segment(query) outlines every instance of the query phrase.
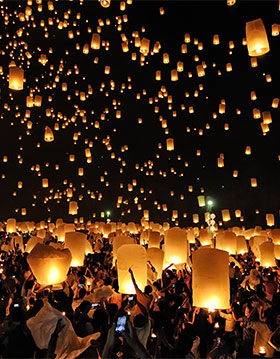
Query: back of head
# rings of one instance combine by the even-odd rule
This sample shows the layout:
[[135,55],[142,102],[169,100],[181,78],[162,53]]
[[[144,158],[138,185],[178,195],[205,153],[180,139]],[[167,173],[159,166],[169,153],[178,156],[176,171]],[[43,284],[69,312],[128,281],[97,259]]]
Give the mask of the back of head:
[[142,328],[144,327],[146,323],[146,320],[144,316],[145,315],[139,314],[134,317],[134,321],[133,321],[135,329],[136,328]]

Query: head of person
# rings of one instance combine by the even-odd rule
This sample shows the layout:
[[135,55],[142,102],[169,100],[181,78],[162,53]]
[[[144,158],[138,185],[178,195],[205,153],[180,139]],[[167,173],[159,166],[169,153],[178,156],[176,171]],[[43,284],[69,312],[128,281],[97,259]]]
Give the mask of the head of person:
[[148,295],[152,293],[152,287],[150,285],[146,285],[148,286],[145,286],[144,291],[144,293]]

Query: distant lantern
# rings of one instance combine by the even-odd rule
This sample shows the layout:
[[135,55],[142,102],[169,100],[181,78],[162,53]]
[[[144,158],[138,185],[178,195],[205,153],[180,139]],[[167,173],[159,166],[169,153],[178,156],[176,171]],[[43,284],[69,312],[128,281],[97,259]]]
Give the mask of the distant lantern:
[[143,292],[147,282],[147,257],[145,248],[143,246],[136,244],[127,244],[120,247],[117,252],[117,259],[118,267],[117,265],[118,275],[119,293],[126,294],[136,294],[135,289],[131,279],[131,276],[128,270],[131,268],[133,272],[137,285]]
[[178,79],[178,73],[176,69],[172,69],[174,70],[171,70],[171,81],[177,81]]
[[193,223],[196,223],[194,224],[199,223],[199,215],[197,214],[193,214],[192,218],[193,216]]
[[225,222],[230,221],[231,217],[230,218],[230,213],[228,209],[223,209],[222,212],[222,218],[223,222]]
[[201,229],[199,232],[199,239],[201,246],[205,246],[212,245],[212,242],[208,229]]
[[248,249],[246,240],[244,236],[240,235],[236,237],[236,254],[240,254],[243,255],[243,254],[248,252]]
[[92,36],[91,43],[91,48],[95,50],[101,49],[100,48],[100,35],[96,33],[95,32]]
[[204,207],[205,205],[205,196],[203,195],[201,195],[197,197],[198,201],[199,208],[200,207]]
[[100,3],[102,7],[107,8],[110,6],[111,2],[111,0],[99,0]]
[[73,201],[70,201],[69,204],[69,214],[72,215],[77,215],[78,211],[78,206],[77,202]]
[[160,248],[161,237],[159,232],[155,231],[150,231],[148,235],[148,248]]
[[229,256],[228,252],[211,248],[204,248],[202,247],[194,252],[192,258],[193,265],[192,267],[193,273],[192,277],[193,297],[193,305],[200,308],[207,308],[212,310],[217,309],[226,309],[230,307],[230,296],[229,273]]
[[266,214],[266,218],[267,226],[271,227],[275,225],[275,221],[274,216],[273,214]]
[[44,138],[45,142],[53,142],[54,140],[54,136],[53,132],[50,127],[46,126],[45,125],[45,129]]
[[180,228],[175,227],[168,229],[165,233],[165,246],[164,251],[165,249],[165,254],[164,259],[165,265],[168,265],[172,263],[176,264],[185,263],[187,262],[187,257],[188,247],[187,236],[186,231]]
[[204,65],[197,65],[196,68],[198,77],[202,77],[205,76],[205,72],[203,66]]
[[71,266],[75,267],[84,265],[84,258],[86,251],[86,249],[87,235],[80,232],[68,232],[66,233],[65,234],[65,248],[69,249],[72,255],[72,257]]
[[141,40],[140,47],[140,51],[144,56],[148,55],[149,51],[150,44],[150,40],[146,38],[144,38]]
[[14,65],[16,64],[11,64],[9,68],[9,88],[12,90],[23,90],[24,74],[24,70],[16,66]]
[[6,228],[6,232],[9,233],[15,233],[17,231],[16,228],[16,219],[12,218],[9,218],[7,221]]
[[174,139],[172,138],[168,138],[166,141],[166,146],[168,151],[173,151],[174,149]]
[[43,188],[47,188],[48,186],[48,178],[43,178],[42,181],[42,186]]
[[269,241],[265,242],[263,242],[260,246],[259,244],[260,254],[260,265],[263,267],[272,267],[276,266],[274,248],[274,244],[271,242],[267,242]]
[[157,279],[161,278],[162,277],[162,273],[164,256],[164,252],[160,248],[156,248],[152,247],[154,248],[148,248],[147,253],[147,260],[149,260],[155,268],[157,273]]
[[250,56],[260,56],[266,54],[270,49],[265,27],[262,20],[260,18],[246,23],[246,37],[248,52]]
[[219,45],[220,44],[219,35],[217,34],[216,33],[213,37],[213,44],[215,45]]
[[251,187],[257,187],[257,179],[255,178],[251,178]]
[[56,249],[51,246],[43,244],[37,243],[30,253],[27,257],[27,261],[31,269],[39,284],[44,285],[54,285],[65,281],[68,272],[72,257],[70,251],[67,249]]

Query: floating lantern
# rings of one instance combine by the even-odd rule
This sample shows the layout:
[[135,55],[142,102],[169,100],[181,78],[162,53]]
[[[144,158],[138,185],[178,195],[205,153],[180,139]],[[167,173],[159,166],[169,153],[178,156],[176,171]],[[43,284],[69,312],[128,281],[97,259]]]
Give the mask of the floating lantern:
[[110,6],[111,2],[111,0],[99,0],[100,3],[102,7],[107,8]]
[[11,63],[9,67],[9,88],[12,90],[23,90],[24,74],[24,70],[14,65],[16,64],[12,63]]
[[45,142],[53,142],[54,140],[54,136],[53,132],[50,127],[46,126],[45,127],[44,138]]
[[271,237],[273,241],[274,244],[276,245],[280,245],[280,229],[271,229]]
[[176,264],[185,263],[187,262],[187,257],[188,247],[187,236],[186,231],[180,228],[175,227],[168,229],[165,233],[165,241],[164,239],[165,247],[165,254],[164,258],[165,266],[166,266],[172,263]]
[[115,260],[117,259],[117,252],[119,248],[123,245],[130,244],[135,244],[135,240],[132,238],[127,236],[121,235],[120,236],[116,236],[113,240],[113,264],[115,264]]
[[15,233],[17,231],[16,228],[16,219],[12,218],[9,218],[7,221],[6,228],[6,232],[9,233]]
[[272,214],[266,214],[266,218],[267,226],[271,227],[275,225],[274,215]]
[[261,19],[260,18],[246,23],[246,37],[247,45],[249,56],[260,56],[266,54],[270,49],[268,40],[265,28],[263,23]]
[[28,241],[25,248],[25,252],[26,252],[30,253],[32,250],[36,245],[36,244],[41,243],[42,245],[43,241],[43,238],[35,237],[37,236],[32,236]]
[[92,36],[91,43],[91,48],[95,50],[101,49],[100,48],[100,35],[96,33],[95,32]]
[[44,244],[37,243],[30,253],[27,257],[27,261],[31,269],[39,284],[44,285],[52,285],[60,283],[66,280],[67,271],[68,272],[72,257],[70,251],[67,249],[60,250]]
[[174,149],[174,139],[172,138],[168,138],[166,141],[166,147],[168,151],[173,151]]
[[154,231],[150,231],[148,237],[148,248],[152,248],[152,247],[156,248],[160,248],[161,237],[159,232]]
[[222,213],[222,220],[225,222],[227,222],[231,220],[230,213],[228,209],[225,209],[221,211]]
[[238,235],[236,238],[236,254],[243,254],[248,252],[247,243],[245,237],[241,235]]
[[147,257],[145,248],[143,246],[135,244],[125,244],[118,249],[117,253],[118,273],[119,293],[126,294],[136,294],[135,289],[131,279],[131,276],[128,270],[131,268],[133,271],[134,276],[138,287],[143,291],[147,283]]
[[276,266],[274,249],[274,245],[272,242],[268,242],[268,241],[263,243],[259,246],[260,252],[260,265],[264,267],[272,267]]
[[210,234],[208,230],[209,229],[201,229],[199,232],[199,240],[202,246],[205,246],[212,245],[212,242]]
[[193,272],[192,282],[193,290],[193,306],[211,309],[226,309],[230,307],[230,297],[229,274],[229,257],[228,252],[216,249],[208,248],[200,248],[194,252],[192,258],[193,264],[192,268]]
[[65,234],[65,248],[67,248],[70,250],[72,257],[71,266],[75,267],[84,265],[84,258],[86,251],[86,247],[87,235],[80,232],[68,232],[66,233]]
[[77,202],[73,201],[70,201],[69,204],[69,214],[72,215],[77,215],[78,211],[78,206]]

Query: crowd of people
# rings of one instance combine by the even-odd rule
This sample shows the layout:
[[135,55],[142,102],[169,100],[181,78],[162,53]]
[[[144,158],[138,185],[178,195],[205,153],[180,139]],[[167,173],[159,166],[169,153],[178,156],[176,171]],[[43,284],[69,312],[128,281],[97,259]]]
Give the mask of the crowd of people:
[[[18,249],[1,252],[0,283],[0,354],[2,358],[130,358],[255,358],[259,357],[280,358],[280,307],[279,268],[262,268],[250,250],[243,255],[237,255],[229,264],[230,289],[231,305],[229,309],[211,311],[204,308],[197,308],[192,306],[192,269],[186,265],[177,267],[171,264],[157,278],[156,271],[151,262],[146,263],[151,274],[148,283],[143,292],[138,286],[134,277],[133,268],[129,270],[136,294],[131,296],[118,293],[117,263],[113,263],[112,244],[108,239],[91,235],[89,239],[94,243],[98,242],[98,251],[86,256],[83,266],[70,269],[65,282],[57,288],[51,286],[43,287],[38,284],[27,262],[27,254]],[[9,236],[3,233],[1,244],[11,241]],[[73,342],[79,340],[79,350],[75,351]],[[200,245],[198,238],[191,249],[197,249]],[[50,237],[49,242],[55,242],[56,238]],[[135,240],[139,242],[139,235],[134,235]],[[24,236],[24,241],[28,241],[28,236]]]

